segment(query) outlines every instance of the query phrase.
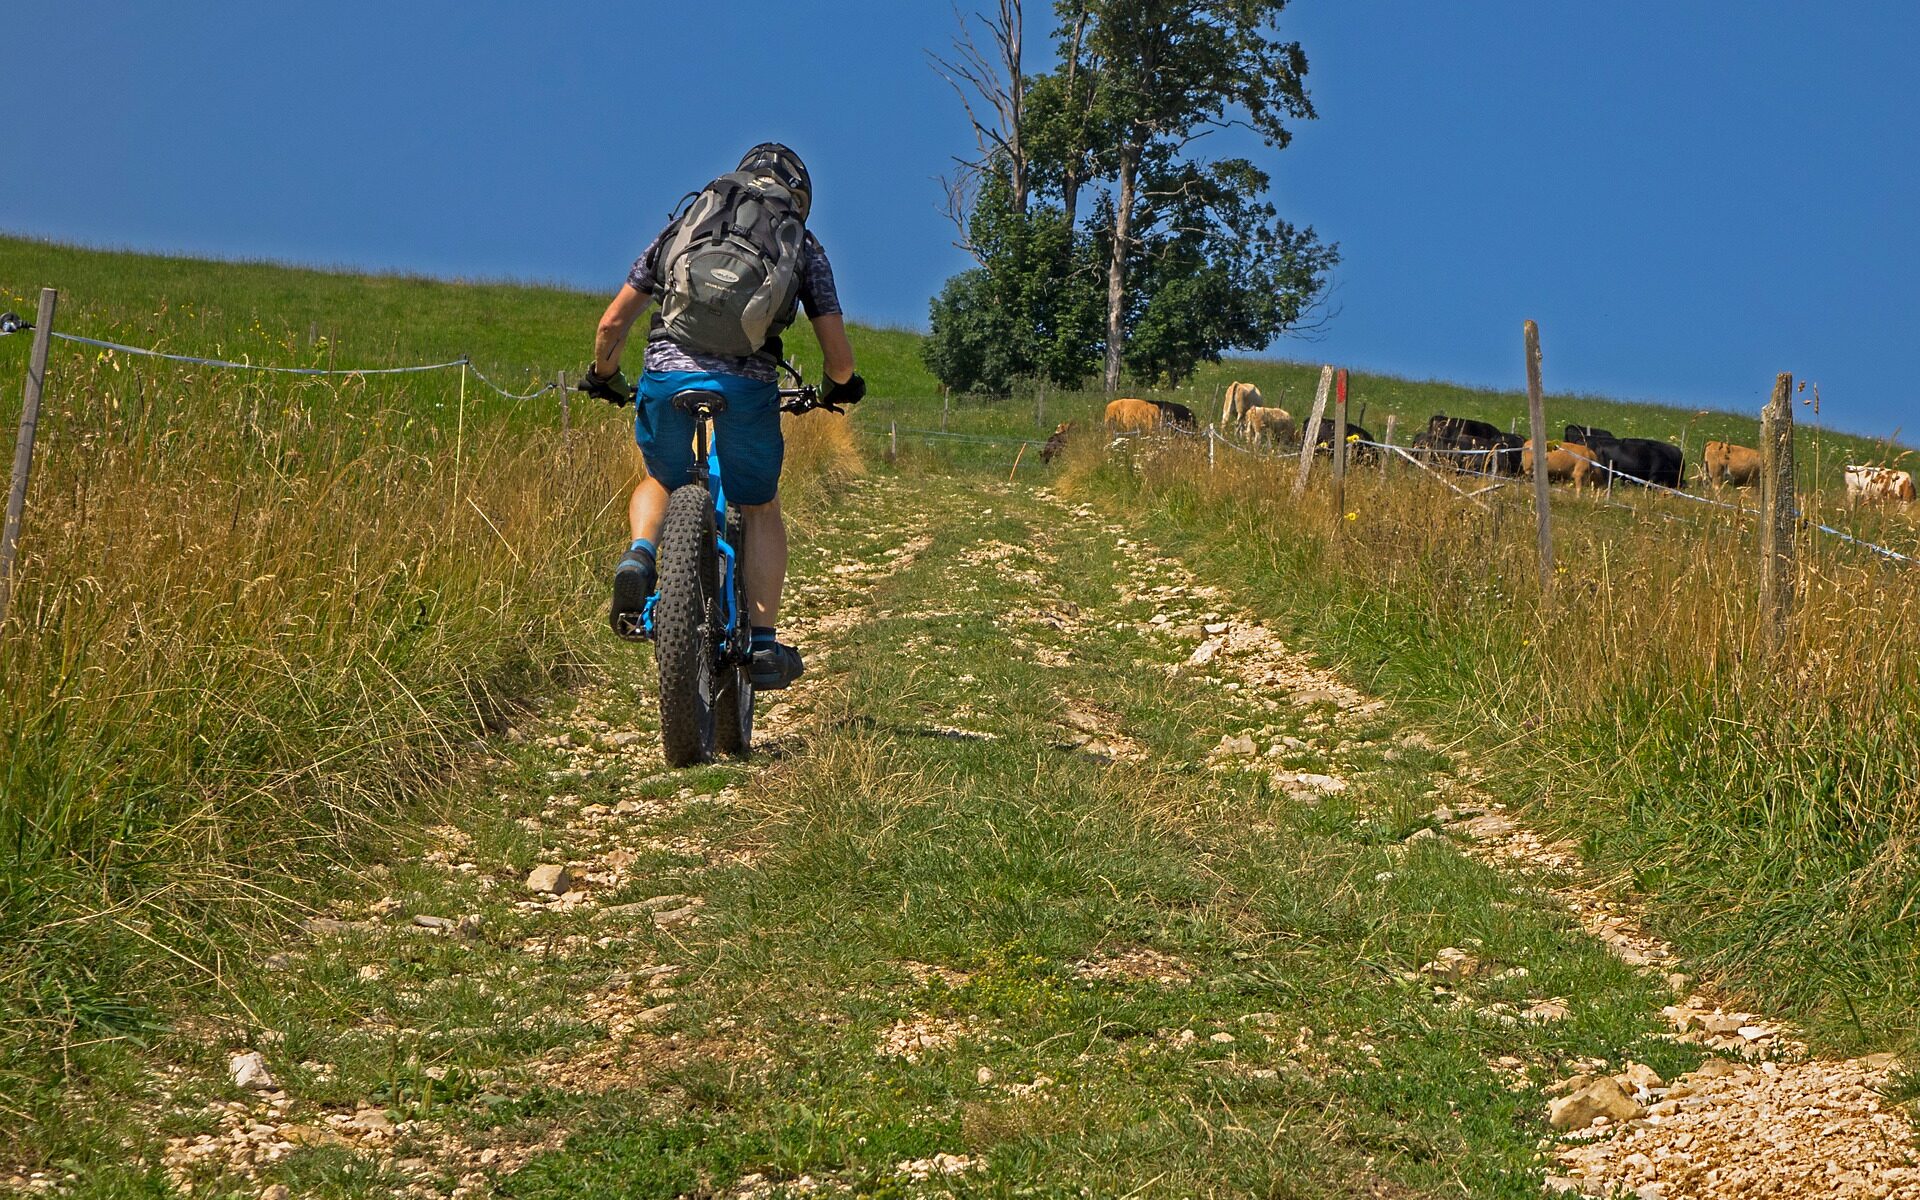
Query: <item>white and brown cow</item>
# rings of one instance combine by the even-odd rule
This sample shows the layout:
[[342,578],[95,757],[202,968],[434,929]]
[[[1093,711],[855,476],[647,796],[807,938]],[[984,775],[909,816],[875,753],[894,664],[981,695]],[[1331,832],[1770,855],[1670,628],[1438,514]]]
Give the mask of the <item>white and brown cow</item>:
[[1855,465],[1845,466],[1846,493],[1849,504],[1861,503],[1913,502],[1916,494],[1914,479],[1907,471],[1887,467]]

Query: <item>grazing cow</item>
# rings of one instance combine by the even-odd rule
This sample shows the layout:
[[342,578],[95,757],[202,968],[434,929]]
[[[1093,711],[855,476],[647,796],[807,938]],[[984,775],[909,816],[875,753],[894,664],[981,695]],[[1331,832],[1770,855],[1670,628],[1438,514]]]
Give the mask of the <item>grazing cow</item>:
[[1064,422],[1059,424],[1047,440],[1041,452],[1043,463],[1050,464],[1064,451],[1069,433],[1075,422]]
[[1568,443],[1582,445],[1593,451],[1603,477],[1625,476],[1624,482],[1646,482],[1678,490],[1684,487],[1684,458],[1678,447],[1666,442],[1643,438],[1619,438],[1607,431],[1589,426],[1569,425],[1566,430]]
[[1491,423],[1461,417],[1449,417],[1444,414],[1435,414],[1429,421],[1427,429],[1443,446],[1465,437],[1474,437],[1490,441],[1501,436],[1503,432]]
[[1221,417],[1221,428],[1233,428],[1243,422],[1248,410],[1264,406],[1264,401],[1258,388],[1251,383],[1234,382],[1229,384],[1226,390]]
[[1596,441],[1616,441],[1620,440],[1610,431],[1587,425],[1568,424],[1564,431],[1564,440],[1571,443],[1590,446]]
[[1914,480],[1908,472],[1888,467],[1851,465],[1844,467],[1848,503],[1912,502],[1916,495]]
[[1758,481],[1762,463],[1760,452],[1754,449],[1726,442],[1709,441],[1703,449],[1703,463],[1707,480],[1716,484],[1729,483],[1738,486],[1747,486]]
[[1155,399],[1148,402],[1158,408],[1165,423],[1173,428],[1189,432],[1197,431],[1197,421],[1194,413],[1189,407],[1175,402]]
[[1110,402],[1105,409],[1104,420],[1108,432],[1113,434],[1154,432],[1160,427],[1164,419],[1162,412],[1158,407],[1144,400],[1129,398],[1121,398]]
[[1442,459],[1458,470],[1470,473],[1517,474],[1524,439],[1500,430],[1493,424],[1472,419],[1435,414],[1421,433],[1414,435],[1413,444],[1425,457]]
[[[1348,442],[1347,451],[1348,462],[1356,464],[1378,461],[1378,452],[1371,446],[1354,443],[1375,441],[1371,433],[1357,424],[1349,423],[1346,428]],[[1315,437],[1316,452],[1331,455],[1334,422],[1324,419]]]
[[1486,470],[1492,474],[1514,476],[1521,474],[1522,455],[1527,442],[1516,434],[1496,432],[1486,447],[1493,452],[1487,456]]
[[1297,441],[1298,435],[1293,418],[1284,408],[1254,407],[1244,413],[1240,427],[1244,436],[1254,444],[1264,443],[1277,446],[1291,445]]
[[[1571,481],[1577,488],[1583,487],[1596,472],[1594,452],[1585,446],[1575,443],[1549,443],[1546,457],[1546,470],[1550,481]],[[1521,454],[1521,474],[1530,476],[1534,468],[1534,453],[1532,441],[1524,442]]]

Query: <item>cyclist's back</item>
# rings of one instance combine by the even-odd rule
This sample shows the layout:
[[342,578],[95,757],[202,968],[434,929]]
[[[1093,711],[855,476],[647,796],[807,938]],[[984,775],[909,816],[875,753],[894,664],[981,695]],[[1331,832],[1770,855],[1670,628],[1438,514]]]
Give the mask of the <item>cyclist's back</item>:
[[610,618],[617,632],[631,629],[656,581],[655,551],[671,490],[693,479],[693,418],[672,400],[684,391],[711,391],[725,398],[714,414],[714,443],[728,497],[744,514],[747,550],[743,569],[753,628],[752,683],[763,691],[784,687],[804,671],[799,653],[776,639],[776,623],[787,562],[786,536],[777,498],[783,452],[777,374],[783,351],[781,334],[801,310],[809,317],[822,348],[827,376],[824,398],[833,403],[855,402],[865,393],[845,331],[831,263],[817,238],[804,227],[812,205],[812,182],[799,156],[784,146],[768,142],[749,150],[737,170],[711,184],[643,250],[598,327],[595,361],[581,387],[619,404],[630,400],[618,372],[622,349],[635,322],[656,297],[661,301],[649,327],[634,430],[648,472],[630,499],[631,544],[616,570]]

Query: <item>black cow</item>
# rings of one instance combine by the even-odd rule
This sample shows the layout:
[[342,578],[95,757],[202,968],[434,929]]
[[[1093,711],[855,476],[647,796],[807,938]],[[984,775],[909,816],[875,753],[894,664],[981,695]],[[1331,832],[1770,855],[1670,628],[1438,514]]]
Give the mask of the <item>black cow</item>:
[[1414,438],[1415,446],[1426,451],[1426,457],[1442,459],[1459,471],[1470,473],[1518,474],[1520,449],[1525,441],[1489,423],[1472,419],[1435,414],[1429,421],[1425,430]]
[[[1375,442],[1373,435],[1363,427],[1350,422],[1345,428],[1349,440],[1347,458],[1350,463],[1369,463],[1378,461],[1378,452],[1373,446],[1354,444],[1352,440],[1357,438],[1360,442]],[[1315,438],[1316,453],[1331,455],[1334,422],[1324,419]]]
[[1491,440],[1501,435],[1502,431],[1490,423],[1467,418],[1449,417],[1443,414],[1435,414],[1429,421],[1427,429],[1445,445],[1469,437]]
[[1493,452],[1486,456],[1486,470],[1491,474],[1517,476],[1521,473],[1522,452],[1527,440],[1516,434],[1497,432],[1489,440],[1487,448]]
[[1197,421],[1194,413],[1189,407],[1175,402],[1155,399],[1150,401],[1161,413],[1166,424],[1174,428],[1189,432],[1197,432]]
[[1675,489],[1682,489],[1684,480],[1684,458],[1678,447],[1664,441],[1642,438],[1618,438],[1607,431],[1587,426],[1568,426],[1566,440],[1585,446],[1594,452],[1599,463],[1617,476],[1629,476],[1621,482],[1643,481]]

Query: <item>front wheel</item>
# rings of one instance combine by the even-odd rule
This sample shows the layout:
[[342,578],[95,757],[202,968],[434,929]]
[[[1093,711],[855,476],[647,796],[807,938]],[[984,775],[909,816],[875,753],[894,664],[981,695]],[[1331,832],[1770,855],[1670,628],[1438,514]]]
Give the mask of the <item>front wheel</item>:
[[[725,540],[734,552],[735,566],[732,580],[736,625],[730,633],[735,651],[731,664],[720,668],[714,710],[716,748],[721,752],[744,759],[750,754],[753,722],[754,693],[750,671],[751,645],[744,578],[746,547],[743,516],[737,508],[729,506],[726,515]],[[716,586],[726,586],[724,570],[716,572]]]
[[711,761],[715,748],[716,648],[714,634],[718,576],[713,531],[713,506],[706,488],[696,482],[672,491],[658,555],[659,581],[654,613],[655,649],[660,685],[659,701],[662,745],[667,764],[677,768]]

